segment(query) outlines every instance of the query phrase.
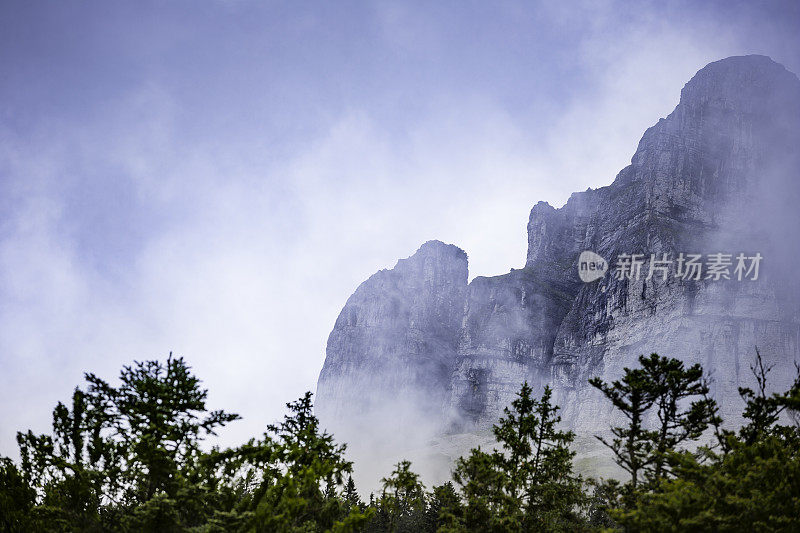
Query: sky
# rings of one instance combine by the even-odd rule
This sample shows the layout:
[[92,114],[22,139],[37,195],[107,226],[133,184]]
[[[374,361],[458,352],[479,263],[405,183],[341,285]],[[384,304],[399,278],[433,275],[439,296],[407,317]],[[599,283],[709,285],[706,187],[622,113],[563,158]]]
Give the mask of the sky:
[[675,108],[683,85],[706,63],[733,55],[761,53],[800,73],[800,7],[794,2],[554,2],[251,2],[247,1],[51,2],[7,1],[0,3],[0,455],[16,456],[15,433],[20,430],[48,431],[53,406],[67,400],[87,370],[113,382],[123,364],[175,354],[184,356],[209,390],[209,406],[236,412],[244,417],[221,432],[219,443],[230,446],[258,434],[284,414],[284,404],[315,388],[329,332],[347,298],[363,280],[434,238],[458,245],[469,254],[470,276],[502,274],[524,265],[528,211],[539,200],[561,206],[572,192],[607,185],[629,161],[644,130]]

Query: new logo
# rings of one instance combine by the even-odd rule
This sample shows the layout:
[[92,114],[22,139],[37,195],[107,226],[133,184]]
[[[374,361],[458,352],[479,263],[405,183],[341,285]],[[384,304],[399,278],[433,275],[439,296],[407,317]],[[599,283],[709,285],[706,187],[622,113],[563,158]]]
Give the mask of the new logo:
[[580,255],[578,261],[578,273],[581,280],[587,283],[592,282],[603,277],[608,269],[608,262],[601,256],[591,251],[583,251]]

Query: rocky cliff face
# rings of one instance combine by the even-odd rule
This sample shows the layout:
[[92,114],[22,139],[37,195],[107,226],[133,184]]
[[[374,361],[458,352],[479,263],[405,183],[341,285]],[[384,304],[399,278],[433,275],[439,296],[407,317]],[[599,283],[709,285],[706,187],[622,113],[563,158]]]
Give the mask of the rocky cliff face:
[[327,344],[328,355],[319,378],[316,407],[319,416],[346,433],[355,433],[359,428],[351,426],[350,421],[360,421],[374,428],[378,419],[387,419],[398,423],[402,420],[418,422],[418,413],[426,413],[439,424],[443,406],[449,397],[449,381],[457,350],[457,341],[461,328],[467,290],[467,254],[458,247],[431,240],[423,245],[413,256],[399,261],[393,269],[380,271],[361,284],[347,302],[339,316]]
[[[714,392],[729,418],[741,410],[736,389],[750,380],[749,369],[757,345],[769,363],[776,365],[776,386],[787,384],[800,354],[800,286],[796,272],[800,254],[796,232],[800,227],[800,80],[763,55],[730,58],[707,65],[685,85],[677,109],[646,131],[630,163],[609,186],[574,194],[559,210],[541,202],[533,207],[528,225],[528,252],[524,268],[501,276],[476,278],[467,286],[467,256],[455,247],[432,242],[390,271],[381,271],[364,283],[348,301],[333,329],[318,387],[317,410],[332,426],[372,406],[393,409],[407,396],[444,431],[478,431],[492,425],[525,379],[539,387],[551,383],[566,420],[576,430],[591,433],[608,426],[609,409],[586,383],[592,375],[615,380],[640,354],[654,352],[700,363],[713,374]],[[680,254],[733,254],[729,279],[680,279],[675,261]],[[578,276],[578,257],[583,250],[595,251],[610,263],[611,269],[598,281],[583,283]],[[618,279],[614,269],[619,254],[642,254],[645,259],[640,279]],[[763,255],[758,279],[735,279],[736,254]],[[665,276],[658,270],[647,280],[651,254],[673,260]]]

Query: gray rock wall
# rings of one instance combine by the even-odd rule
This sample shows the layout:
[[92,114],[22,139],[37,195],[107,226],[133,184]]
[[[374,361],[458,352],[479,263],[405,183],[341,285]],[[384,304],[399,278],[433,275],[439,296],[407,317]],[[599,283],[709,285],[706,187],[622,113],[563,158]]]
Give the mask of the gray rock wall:
[[405,416],[414,418],[418,412],[428,413],[432,419],[442,418],[442,408],[449,396],[449,384],[461,329],[467,290],[467,254],[458,247],[431,240],[423,245],[413,256],[399,261],[393,269],[380,271],[360,285],[344,306],[328,339],[326,359],[318,383],[316,404],[317,414],[334,428],[344,426],[336,423],[362,418],[367,425],[369,416]]
[[[551,383],[567,423],[580,432],[593,433],[609,427],[609,408],[586,383],[592,375],[614,380],[642,354],[654,352],[700,363],[712,373],[715,395],[730,420],[741,410],[736,388],[750,382],[749,368],[757,346],[772,365],[776,386],[788,385],[795,361],[800,360],[800,286],[796,272],[800,259],[800,208],[800,80],[763,55],[730,58],[707,65],[685,85],[677,109],[645,132],[629,166],[622,170],[611,185],[575,194],[558,210],[541,201],[533,207],[528,224],[528,250],[524,268],[501,276],[476,278],[467,286],[467,258],[460,249],[434,241],[426,244],[412,257],[366,281],[347,302],[331,334],[318,388],[317,410],[324,419],[344,420],[377,405],[400,411],[400,398],[409,397],[444,432],[477,432],[490,427],[526,379],[538,388]],[[673,275],[645,280],[647,263],[641,280],[615,279],[613,262],[620,253],[667,254],[673,259],[680,253],[760,253],[764,256],[758,281],[680,280]],[[582,250],[593,250],[611,262],[612,269],[599,281],[582,284],[577,275],[577,258]]]

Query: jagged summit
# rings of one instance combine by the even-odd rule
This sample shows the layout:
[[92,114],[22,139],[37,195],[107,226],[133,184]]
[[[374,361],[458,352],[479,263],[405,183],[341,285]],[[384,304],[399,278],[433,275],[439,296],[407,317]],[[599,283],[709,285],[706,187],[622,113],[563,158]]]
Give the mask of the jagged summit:
[[447,381],[456,349],[467,289],[468,267],[467,254],[456,246],[433,240],[425,243],[410,257],[399,260],[395,268],[379,271],[359,286],[343,308],[328,339],[327,353],[336,355],[327,357],[320,376],[317,393],[317,409],[322,414],[383,409],[385,404],[402,397],[414,401],[421,408],[440,408],[447,390],[439,384]]
[[407,258],[399,260],[394,269],[401,268],[406,264],[420,266],[426,261],[433,261],[433,265],[444,266],[446,262],[453,261],[454,266],[463,262],[465,269],[468,261],[468,257],[466,252],[460,248],[452,244],[448,244],[438,240],[429,240],[421,245],[413,255]]
[[796,91],[800,82],[795,74],[789,71],[782,65],[763,55],[746,55],[729,57],[709,64],[696,73],[681,91],[680,104],[693,107],[711,105],[753,112],[775,103],[778,96],[784,104],[793,85]]
[[[741,412],[736,388],[749,382],[748,370],[756,345],[776,370],[776,377],[790,379],[793,362],[800,359],[800,282],[794,274],[800,255],[800,244],[793,234],[799,226],[800,166],[800,80],[767,56],[740,56],[714,62],[701,69],[684,87],[676,109],[645,132],[630,162],[608,186],[575,193],[561,209],[540,201],[532,208],[528,224],[528,250],[524,268],[501,276],[476,278],[467,286],[467,256],[460,248],[431,240],[393,269],[376,274],[358,288],[346,304],[330,336],[325,364],[319,379],[317,407],[332,427],[370,409],[401,413],[410,403],[417,419],[437,423],[440,431],[479,431],[493,424],[525,379],[536,387],[551,384],[566,423],[588,435],[609,427],[609,412],[586,382],[595,375],[612,381],[642,353],[659,352],[714,370],[714,393],[725,415]],[[577,258],[583,250],[591,250],[612,263],[620,253],[676,257],[680,253],[763,253],[764,267],[759,280],[690,280],[656,277],[635,279],[616,279],[611,268],[601,280],[584,284],[577,275]]]
[[465,251],[457,246],[452,244],[448,244],[438,240],[429,240],[421,245],[415,255],[419,253],[444,253],[444,252],[466,257],[467,255]]

